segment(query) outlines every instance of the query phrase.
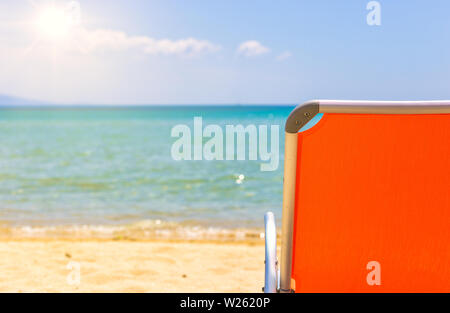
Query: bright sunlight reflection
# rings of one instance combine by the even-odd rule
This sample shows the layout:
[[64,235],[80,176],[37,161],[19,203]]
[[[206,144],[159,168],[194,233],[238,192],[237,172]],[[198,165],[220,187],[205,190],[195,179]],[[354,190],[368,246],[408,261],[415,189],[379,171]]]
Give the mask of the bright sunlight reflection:
[[63,8],[48,7],[41,10],[38,15],[37,20],[37,29],[41,37],[51,40],[62,40],[66,38],[69,34],[71,27],[74,26],[74,21],[69,11],[68,11]]

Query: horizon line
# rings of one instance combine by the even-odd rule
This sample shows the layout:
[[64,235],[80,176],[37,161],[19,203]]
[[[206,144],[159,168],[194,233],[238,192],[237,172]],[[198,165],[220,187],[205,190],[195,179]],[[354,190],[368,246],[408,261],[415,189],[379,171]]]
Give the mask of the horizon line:
[[193,104],[187,103],[189,104],[0,104],[0,109],[17,109],[24,108],[28,109],[53,108],[134,108],[157,107],[243,107],[247,106],[260,107],[269,107],[273,106],[286,107],[296,106],[297,104],[288,103],[270,104],[259,103],[231,104],[233,103],[225,104]]

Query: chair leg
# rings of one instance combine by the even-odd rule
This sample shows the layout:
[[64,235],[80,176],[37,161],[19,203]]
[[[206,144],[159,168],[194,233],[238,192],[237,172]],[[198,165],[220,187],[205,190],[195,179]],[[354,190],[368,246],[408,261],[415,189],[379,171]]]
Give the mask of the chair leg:
[[278,289],[278,272],[277,249],[277,235],[276,231],[275,218],[273,212],[269,212],[264,215],[265,229],[265,278],[264,293],[276,293]]

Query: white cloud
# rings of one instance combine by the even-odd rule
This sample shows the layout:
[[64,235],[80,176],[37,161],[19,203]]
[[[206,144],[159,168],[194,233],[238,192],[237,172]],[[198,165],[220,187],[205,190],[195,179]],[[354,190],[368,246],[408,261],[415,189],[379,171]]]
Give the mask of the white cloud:
[[252,41],[247,41],[242,43],[238,48],[238,53],[247,57],[251,57],[260,55],[265,54],[270,52],[270,49],[264,46],[259,42],[254,40],[250,40]]
[[[173,103],[190,102],[191,89],[197,85],[214,84],[215,71],[209,75],[200,75],[198,66],[190,62],[184,62],[185,58],[199,56],[221,50],[220,46],[209,41],[186,37],[178,39],[157,39],[150,36],[132,36],[124,32],[102,28],[98,29],[90,29],[83,27],[74,27],[66,33],[52,37],[33,28],[20,26],[0,29],[0,94],[7,94],[30,99],[36,99],[57,103],[105,103],[109,104],[128,103]],[[163,62],[155,55],[167,55],[174,56],[170,62]],[[177,92],[173,93],[175,82],[182,81],[176,85]],[[216,92],[221,91],[219,83]],[[181,95],[184,91],[186,101]],[[204,81],[203,77],[210,78]]]
[[136,50],[146,54],[157,55],[169,55],[192,56],[219,51],[221,47],[206,40],[201,40],[193,38],[189,38],[176,40],[164,39],[157,39],[145,36],[128,36],[125,32],[106,29],[88,30],[84,28],[78,28],[73,30],[69,38],[65,44],[66,49],[73,50],[77,50],[83,53],[89,53],[99,51],[109,51]]
[[290,51],[286,51],[282,53],[276,57],[276,60],[279,61],[283,61],[291,57],[292,57],[292,53]]

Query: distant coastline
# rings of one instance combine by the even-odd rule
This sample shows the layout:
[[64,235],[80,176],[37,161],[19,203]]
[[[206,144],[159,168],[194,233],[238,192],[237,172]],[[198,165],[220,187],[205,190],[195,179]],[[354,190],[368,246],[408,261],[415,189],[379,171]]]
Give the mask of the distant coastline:
[[197,104],[191,103],[168,103],[130,104],[117,104],[87,103],[79,104],[69,103],[61,104],[56,102],[52,102],[39,100],[31,100],[29,99],[0,94],[0,109],[78,109],[105,109],[109,110],[114,109],[127,109],[166,108],[197,108],[206,109],[210,108],[231,107],[235,108],[244,107],[242,108],[251,107],[256,108],[260,107],[264,108],[271,107],[295,107],[300,101],[294,104],[286,103],[219,103],[218,104],[212,103]]

